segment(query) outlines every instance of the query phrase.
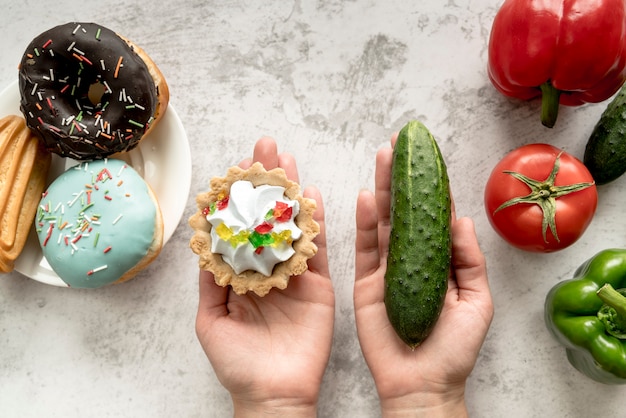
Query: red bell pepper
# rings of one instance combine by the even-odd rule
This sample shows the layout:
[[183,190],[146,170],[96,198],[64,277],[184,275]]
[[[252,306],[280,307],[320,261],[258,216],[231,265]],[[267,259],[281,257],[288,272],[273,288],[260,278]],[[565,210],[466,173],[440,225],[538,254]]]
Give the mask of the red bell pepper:
[[542,96],[542,124],[552,128],[557,118],[559,104],[573,106],[604,101],[616,93],[626,79],[626,2],[622,0],[505,0],[494,19],[489,42],[489,77],[496,88],[505,95],[525,100]]

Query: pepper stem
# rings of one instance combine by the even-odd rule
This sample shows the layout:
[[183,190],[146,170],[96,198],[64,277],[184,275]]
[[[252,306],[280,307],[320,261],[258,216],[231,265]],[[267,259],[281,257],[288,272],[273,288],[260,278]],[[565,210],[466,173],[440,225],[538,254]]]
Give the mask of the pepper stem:
[[626,289],[615,290],[609,283],[605,283],[597,292],[597,296],[604,302],[604,304],[598,313],[598,318],[603,322],[608,333],[620,339],[626,339],[626,296],[622,293],[626,293]]
[[551,81],[547,81],[540,86],[542,94],[542,100],[541,121],[544,126],[551,128],[555,125],[558,114],[559,106],[559,102],[561,91],[552,86]]

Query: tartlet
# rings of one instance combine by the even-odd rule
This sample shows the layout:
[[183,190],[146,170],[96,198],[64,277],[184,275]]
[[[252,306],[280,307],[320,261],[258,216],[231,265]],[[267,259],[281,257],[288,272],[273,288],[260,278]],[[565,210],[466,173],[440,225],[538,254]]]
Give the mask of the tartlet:
[[[216,283],[221,286],[231,286],[234,292],[241,295],[251,291],[260,296],[265,296],[272,288],[285,289],[291,276],[303,274],[308,268],[307,261],[317,253],[317,247],[313,241],[320,231],[320,227],[313,218],[313,214],[316,209],[316,201],[301,196],[299,184],[288,179],[284,170],[279,168],[266,171],[261,163],[256,162],[248,170],[237,167],[229,168],[225,177],[215,177],[210,180],[210,191],[196,195],[198,211],[189,219],[189,224],[194,230],[194,234],[190,241],[190,249],[199,256],[199,268],[212,272]],[[254,240],[255,230],[266,234],[266,229],[271,229],[274,222],[281,222],[263,213],[257,213],[256,221],[245,221],[246,225],[236,230],[237,241],[233,236],[233,231],[223,224],[214,226],[208,219],[211,215],[227,206],[237,204],[229,201],[232,186],[239,182],[250,182],[254,190],[267,186],[277,186],[284,189],[283,196],[286,201],[290,201],[297,212],[293,220],[300,232],[298,237],[291,240],[288,233],[276,234],[276,245],[291,245],[294,253],[285,260],[277,262],[268,275],[252,269],[248,269],[238,272],[224,258],[222,253],[214,252],[217,236],[229,239],[233,246],[246,246],[240,251],[262,253],[265,248]],[[220,227],[229,231],[225,236],[217,231]],[[237,254],[235,257],[229,261],[237,263]]]

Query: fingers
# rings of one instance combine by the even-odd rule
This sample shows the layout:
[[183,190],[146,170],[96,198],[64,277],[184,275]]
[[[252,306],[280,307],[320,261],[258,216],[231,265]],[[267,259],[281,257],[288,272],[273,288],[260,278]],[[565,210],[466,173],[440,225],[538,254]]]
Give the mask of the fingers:
[[[384,261],[381,251],[379,236],[380,231],[377,213],[375,196],[369,191],[365,190],[360,192],[357,199],[356,216],[355,263],[355,279],[353,289],[353,300],[357,323],[357,332],[363,331],[368,334],[366,330],[374,328],[379,329],[383,327],[378,321],[369,321],[362,313],[362,309],[368,307],[375,307],[373,311],[378,312],[382,304],[384,292]],[[384,317],[386,321],[386,316],[377,314],[377,318]],[[373,335],[379,332],[369,333]]]
[[375,196],[370,192],[365,190],[360,192],[357,199],[356,214],[356,229],[355,252],[355,280],[357,281],[369,275],[379,267],[380,263],[380,257],[378,239],[378,222]]
[[392,148],[394,147],[396,142],[397,142],[397,137],[398,139],[399,132],[395,132],[392,136],[390,141],[391,143]]
[[261,137],[255,144],[252,158],[246,158],[239,163],[239,167],[243,169],[247,169],[255,162],[260,162],[267,171],[271,170],[278,167],[283,168],[288,179],[297,183],[299,183],[299,177],[295,158],[290,153],[284,153],[278,154],[277,144],[273,138],[269,137]]
[[203,318],[209,320],[228,314],[226,304],[228,297],[228,287],[224,287],[220,286],[215,283],[213,274],[204,270],[200,270],[199,277],[199,295],[198,318],[199,322]]
[[278,158],[277,145],[273,138],[267,137],[261,137],[256,143],[254,147],[253,156],[253,162],[259,162],[263,165],[266,170],[270,170],[279,166]]
[[282,168],[285,171],[287,178],[294,182],[299,183],[299,177],[296,162],[294,156],[288,153],[282,153],[278,155],[278,167]]
[[456,210],[454,198],[451,189],[449,192],[451,203],[451,221],[452,223],[456,222]]
[[317,254],[313,258],[309,260],[309,270],[319,274],[325,277],[329,277],[330,275],[328,264],[327,250],[324,207],[321,194],[317,188],[310,186],[305,189],[303,193],[304,197],[315,200],[317,206],[312,218],[320,225],[320,233],[315,237],[314,242],[318,248]]
[[486,263],[484,255],[480,249],[475,231],[474,224],[471,218],[463,217],[457,220],[452,226],[452,262],[461,299],[467,296],[472,297],[477,297],[485,301],[491,302],[491,298],[487,275]]
[[[375,194],[368,191],[361,191],[357,198],[356,221],[355,264],[355,279],[358,280],[370,274],[381,265],[381,254],[387,250],[390,218],[390,186],[391,182],[392,148],[383,148],[376,153]],[[393,137],[392,145],[396,142]]]
[[377,152],[376,157],[375,184],[375,197],[379,223],[383,225],[389,225],[390,220],[391,180],[391,172],[393,152],[391,148],[383,148]]
[[381,248],[384,252],[388,246],[388,240],[390,217],[390,202],[391,172],[393,153],[393,147],[397,139],[397,132],[392,135],[391,141],[391,148],[381,148],[376,155],[375,178],[375,194],[368,191],[361,191],[357,197],[356,220],[357,231],[355,247],[356,269],[355,276],[357,280],[365,276],[379,267],[381,259]]
[[252,158],[245,158],[245,159],[241,161],[238,165],[240,168],[245,170],[249,168],[253,163],[253,162]]
[[[260,138],[255,144],[253,152],[253,157],[242,160],[239,166],[244,169],[248,168],[255,162],[260,162],[267,171],[277,168],[282,168],[285,172],[287,178],[299,184],[299,177],[296,162],[294,156],[288,153],[284,153],[278,154],[277,144],[273,138],[264,136]],[[329,276],[325,227],[325,220],[323,202],[318,189],[311,187],[304,191],[304,196],[312,199],[316,201],[317,207],[313,217],[320,226],[320,232],[314,241],[318,247],[318,255],[309,261],[309,268],[327,277]]]

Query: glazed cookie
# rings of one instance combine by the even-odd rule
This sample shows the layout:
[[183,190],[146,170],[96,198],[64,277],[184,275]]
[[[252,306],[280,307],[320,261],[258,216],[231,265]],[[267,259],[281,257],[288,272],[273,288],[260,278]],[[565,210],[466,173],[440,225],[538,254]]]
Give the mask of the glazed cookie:
[[38,139],[27,127],[23,118],[15,115],[8,115],[0,120],[0,272],[9,272],[13,270],[15,261],[24,248],[37,210],[38,203],[45,186],[49,168],[51,164],[51,155],[43,146]]
[[230,168],[224,178],[216,177],[211,180],[211,190],[196,197],[198,212],[192,216],[189,222],[195,233],[190,242],[191,249],[200,256],[199,267],[213,273],[217,284],[224,286],[230,285],[237,294],[244,294],[250,290],[263,297],[274,287],[283,289],[287,287],[290,276],[304,273],[307,269],[307,260],[316,254],[318,248],[312,241],[319,232],[319,226],[312,217],[316,207],[315,201],[302,197],[298,184],[287,179],[285,172],[279,168],[266,171],[260,163],[255,163],[247,171],[237,167]]

